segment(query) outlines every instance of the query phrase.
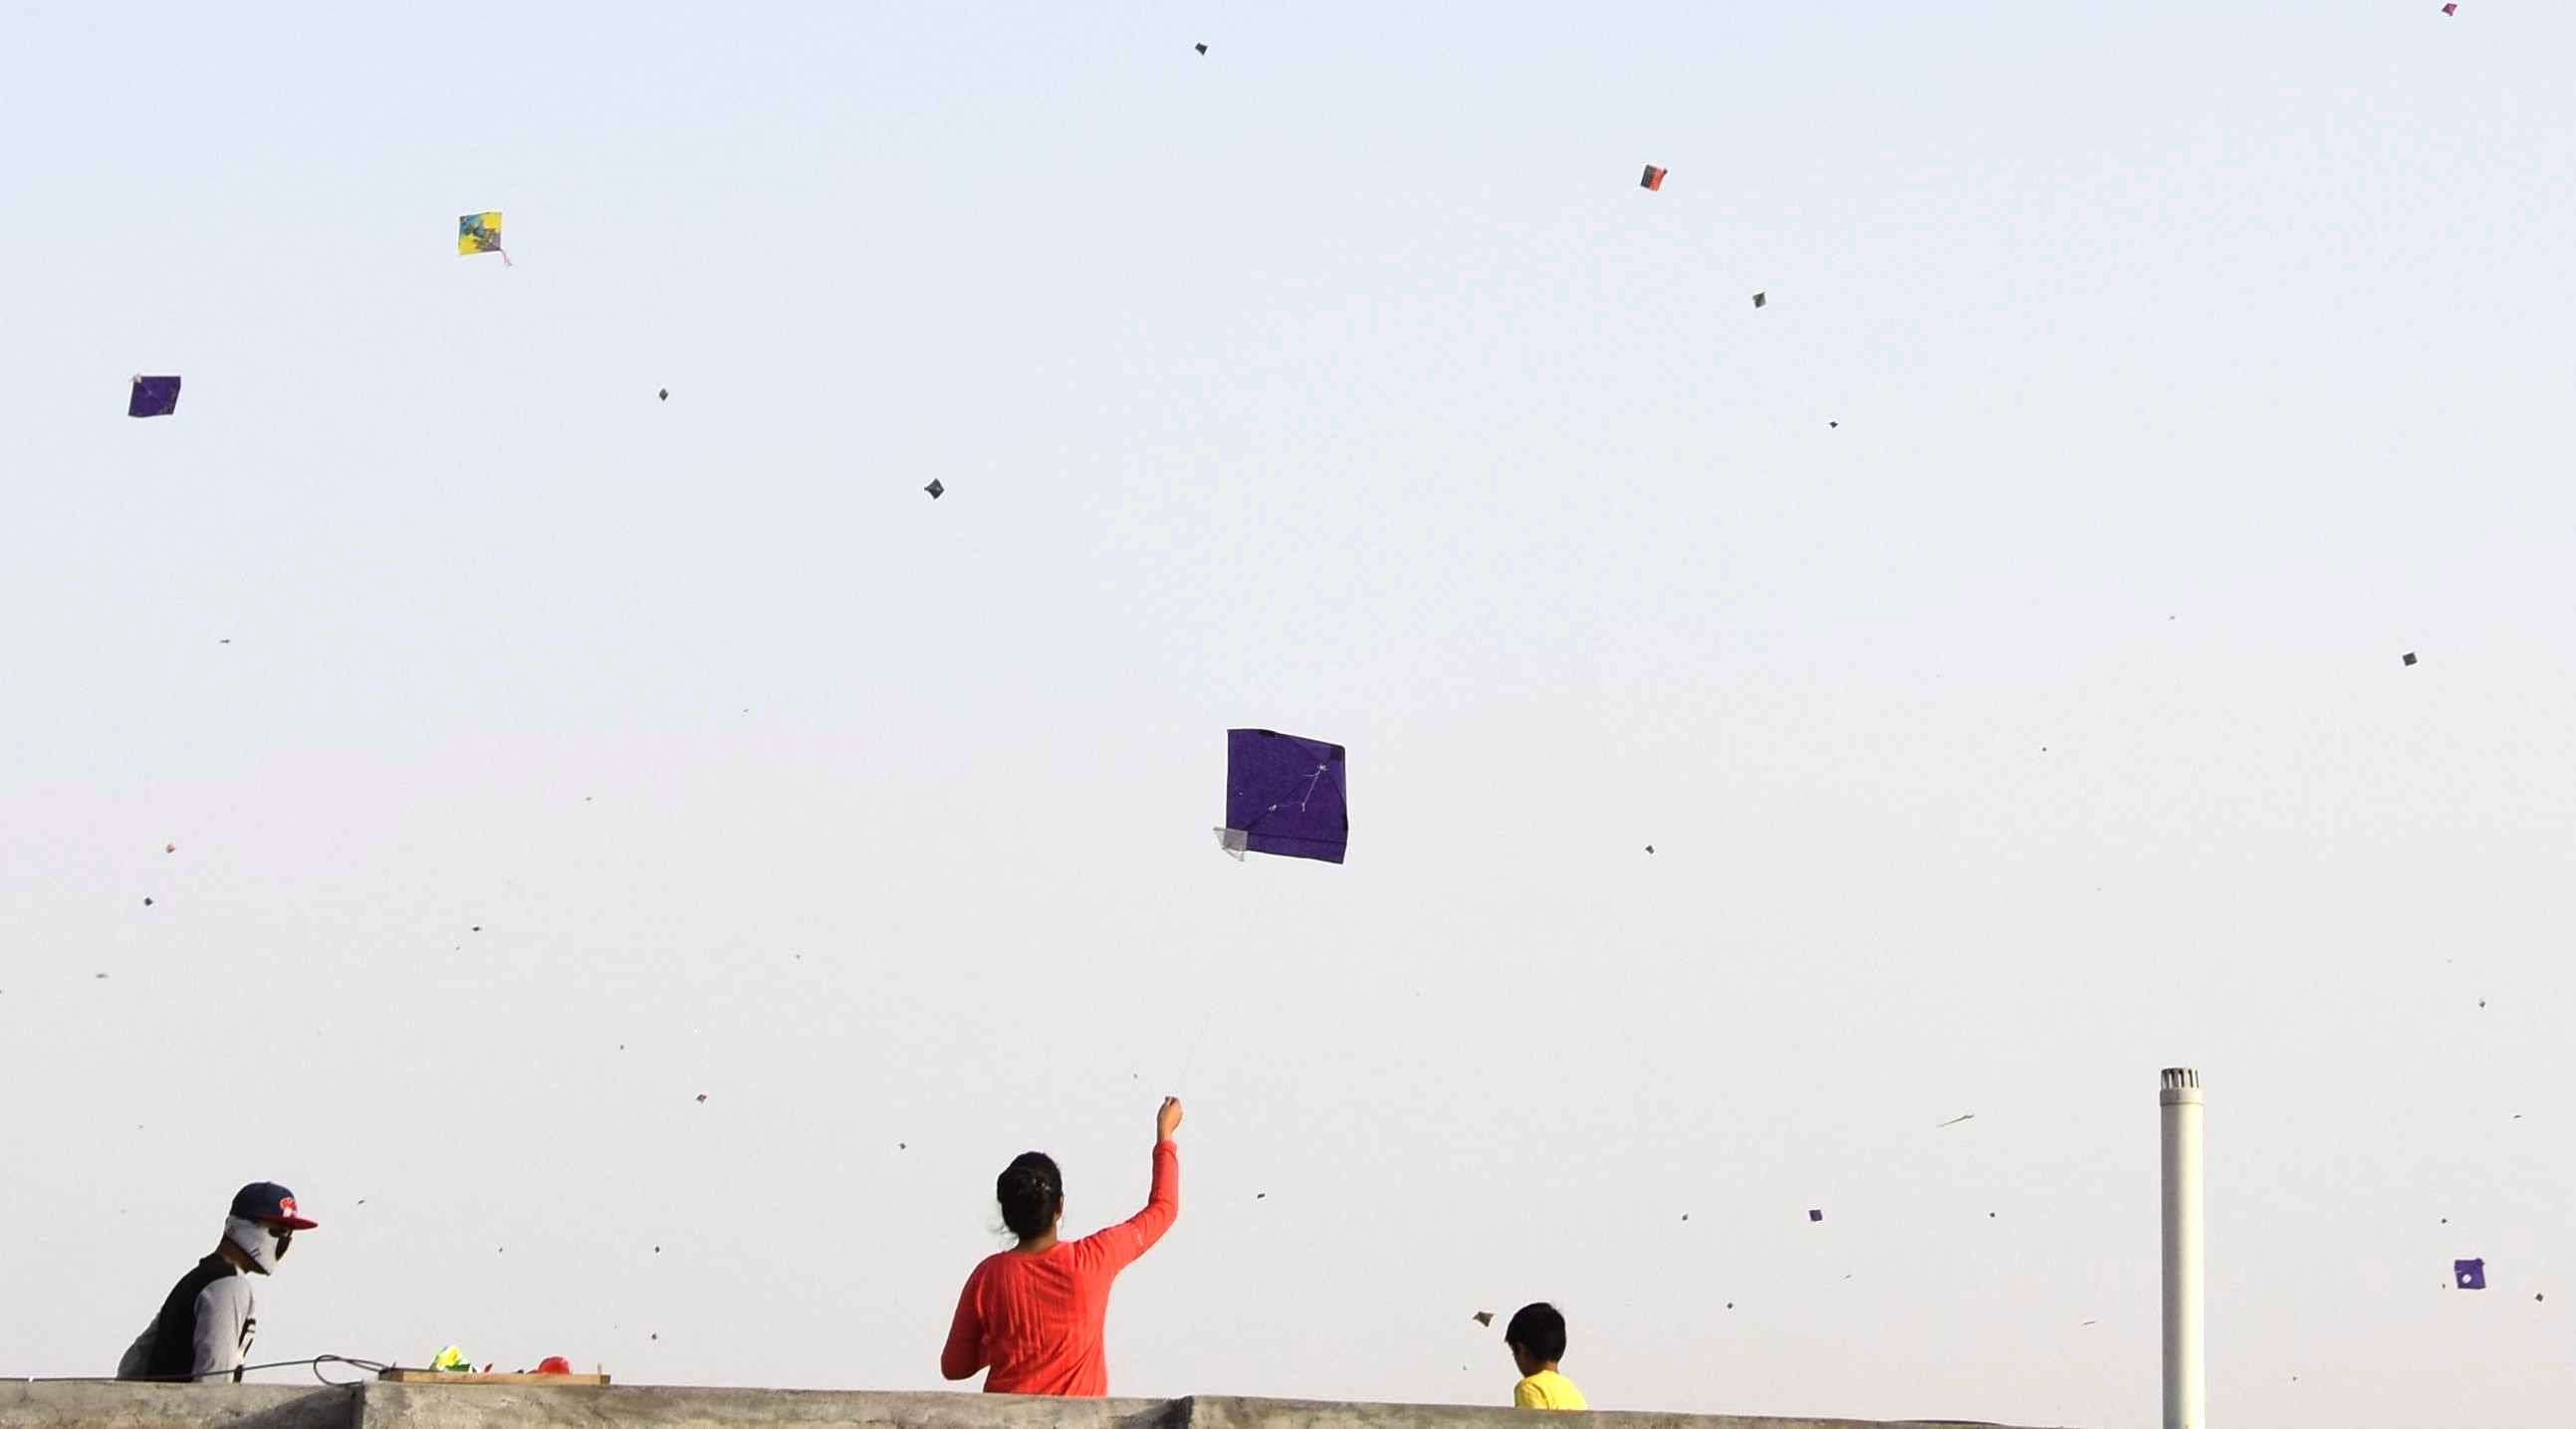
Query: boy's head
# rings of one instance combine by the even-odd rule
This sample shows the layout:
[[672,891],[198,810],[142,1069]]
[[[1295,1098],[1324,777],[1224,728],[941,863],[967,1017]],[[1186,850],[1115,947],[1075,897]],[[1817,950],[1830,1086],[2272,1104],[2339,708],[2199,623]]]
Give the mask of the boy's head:
[[1513,1315],[1506,1329],[1506,1343],[1523,1375],[1533,1374],[1560,1363],[1568,1346],[1566,1320],[1556,1308],[1544,1301],[1522,1307]]

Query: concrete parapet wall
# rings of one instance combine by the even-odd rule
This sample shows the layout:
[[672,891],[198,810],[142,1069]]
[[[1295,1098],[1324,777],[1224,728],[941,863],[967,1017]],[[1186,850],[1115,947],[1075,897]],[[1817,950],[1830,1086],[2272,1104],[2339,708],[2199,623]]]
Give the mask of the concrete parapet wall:
[[375,1384],[367,1387],[362,1418],[348,1429],[548,1429],[557,1426],[649,1425],[649,1429],[749,1429],[753,1426],[801,1426],[811,1429],[939,1429],[1187,1429],[1189,1401],[1052,1399],[948,1393],[921,1394],[646,1387],[552,1388]]
[[[748,1429],[777,1425],[828,1429],[1297,1429],[1531,1429],[1528,1413],[1499,1408],[1346,1403],[1206,1397],[1171,1400],[1074,1400],[956,1393],[922,1394],[640,1387],[534,1387],[375,1383],[337,1388],[255,1385],[177,1386],[131,1384],[0,1382],[0,1429],[556,1429],[635,1425],[640,1429]],[[1602,1412],[1580,1417],[1598,1429],[1963,1429],[1956,1421],[1873,1421]]]
[[357,1429],[363,1386],[328,1388],[311,1385],[186,1385],[106,1382],[40,1383],[0,1381],[0,1429]]

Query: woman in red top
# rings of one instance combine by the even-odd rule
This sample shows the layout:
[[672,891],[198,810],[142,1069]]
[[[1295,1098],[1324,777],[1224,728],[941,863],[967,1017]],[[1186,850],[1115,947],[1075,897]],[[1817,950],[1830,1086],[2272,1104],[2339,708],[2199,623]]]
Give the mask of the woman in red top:
[[1178,1156],[1172,1138],[1184,1118],[1179,1099],[1165,1098],[1158,1113],[1150,1195],[1145,1208],[1130,1220],[1073,1243],[1060,1243],[1057,1232],[1063,1209],[1062,1176],[1051,1158],[1040,1152],[1023,1153],[997,1179],[997,1195],[1005,1223],[1020,1243],[981,1262],[965,1284],[941,1361],[943,1375],[954,1382],[988,1369],[984,1392],[1104,1398],[1108,1391],[1103,1335],[1109,1294],[1116,1275],[1160,1240],[1178,1216]]

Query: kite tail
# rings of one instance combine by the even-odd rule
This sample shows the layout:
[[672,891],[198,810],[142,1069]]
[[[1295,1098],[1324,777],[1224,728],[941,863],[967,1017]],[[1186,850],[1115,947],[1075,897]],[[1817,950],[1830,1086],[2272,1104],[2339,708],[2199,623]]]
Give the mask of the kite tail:
[[492,249],[504,258],[505,267],[515,267],[514,263],[507,251],[496,243]]

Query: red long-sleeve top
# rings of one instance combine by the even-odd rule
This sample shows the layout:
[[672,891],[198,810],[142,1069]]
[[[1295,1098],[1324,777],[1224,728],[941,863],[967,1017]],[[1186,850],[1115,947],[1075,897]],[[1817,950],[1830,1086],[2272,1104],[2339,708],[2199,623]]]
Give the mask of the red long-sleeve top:
[[1034,1255],[1005,1250],[979,1263],[964,1286],[940,1364],[945,1378],[959,1381],[989,1368],[984,1392],[1105,1398],[1109,1390],[1103,1335],[1113,1279],[1161,1238],[1178,1217],[1179,1203],[1177,1149],[1166,1140],[1154,1148],[1150,1194],[1144,1209],[1126,1222]]

